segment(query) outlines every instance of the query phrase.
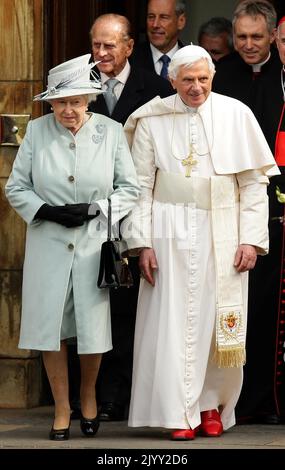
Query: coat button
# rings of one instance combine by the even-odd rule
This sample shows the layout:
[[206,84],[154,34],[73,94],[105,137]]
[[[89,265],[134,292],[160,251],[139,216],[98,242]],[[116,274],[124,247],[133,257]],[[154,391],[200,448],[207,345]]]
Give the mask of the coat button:
[[74,182],[75,179],[74,176],[70,175],[68,178],[68,179],[70,182]]
[[68,249],[71,250],[75,249],[74,248],[74,245],[71,243],[68,244]]
[[69,144],[69,148],[71,149],[75,149],[76,146],[74,142],[72,142]]

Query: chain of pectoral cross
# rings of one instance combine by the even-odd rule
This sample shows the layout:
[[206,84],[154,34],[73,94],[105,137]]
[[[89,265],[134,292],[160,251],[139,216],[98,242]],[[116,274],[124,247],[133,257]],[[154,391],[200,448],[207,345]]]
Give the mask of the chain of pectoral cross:
[[194,113],[193,117],[196,116],[200,119],[202,127],[202,132],[204,133],[207,145],[206,152],[198,152],[196,148],[192,148],[196,142],[192,141],[193,137],[192,135],[191,137],[190,126],[189,124],[190,149],[189,154],[186,158],[180,158],[176,156],[173,148],[174,137],[175,131],[176,106],[177,94],[174,99],[173,114],[172,129],[170,143],[171,153],[173,158],[180,161],[183,167],[185,167],[185,177],[190,177],[192,170],[193,166],[198,164],[198,160],[194,159],[194,155],[200,156],[204,156],[211,153],[213,148],[214,142],[214,119],[212,105],[212,99],[210,99],[210,104],[211,108],[210,112],[211,120],[211,125],[212,129],[211,130],[212,138],[211,145],[209,145],[205,128],[203,120],[199,112]]

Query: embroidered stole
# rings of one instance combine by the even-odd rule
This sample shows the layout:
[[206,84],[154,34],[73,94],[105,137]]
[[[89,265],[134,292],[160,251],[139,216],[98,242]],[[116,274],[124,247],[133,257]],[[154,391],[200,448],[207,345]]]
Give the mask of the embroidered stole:
[[214,357],[214,361],[220,367],[239,367],[244,365],[246,356],[245,349],[245,325],[242,290],[242,283],[241,274],[237,272],[233,265],[234,259],[239,242],[238,237],[237,212],[235,201],[236,200],[234,178],[231,174],[227,176],[215,176],[211,177],[211,192],[212,214],[213,236],[216,268],[217,296],[216,335],[216,345]]

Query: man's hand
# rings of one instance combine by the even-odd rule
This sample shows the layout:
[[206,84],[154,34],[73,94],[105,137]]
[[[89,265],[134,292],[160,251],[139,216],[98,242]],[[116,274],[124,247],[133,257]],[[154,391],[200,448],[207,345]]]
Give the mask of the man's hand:
[[239,246],[236,252],[234,263],[235,268],[239,272],[244,272],[253,269],[256,263],[257,255],[256,249],[255,246],[243,244]]
[[140,270],[143,277],[143,278],[153,286],[155,285],[154,274],[154,270],[158,269],[158,266],[154,250],[150,248],[145,248],[140,252],[139,263]]

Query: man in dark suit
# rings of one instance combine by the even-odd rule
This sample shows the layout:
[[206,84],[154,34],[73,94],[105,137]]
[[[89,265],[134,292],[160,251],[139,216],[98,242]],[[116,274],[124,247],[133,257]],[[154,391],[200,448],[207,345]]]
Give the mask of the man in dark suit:
[[[165,97],[175,92],[169,82],[153,73],[129,64],[128,59],[132,53],[134,41],[131,37],[131,30],[129,21],[125,17],[114,14],[107,14],[97,17],[91,29],[91,38],[94,61],[100,61],[96,66],[102,82],[102,89],[107,92],[101,96],[89,106],[91,111],[109,116],[113,119],[124,124],[129,115],[139,107],[157,95]],[[97,392],[98,399],[101,405],[100,420],[120,420],[126,417],[130,397],[132,366],[134,330],[135,324],[137,299],[139,283],[139,272],[136,260],[132,259],[130,263],[134,273],[135,285],[129,289],[124,288],[110,291],[113,350],[104,354],[99,374]],[[110,92],[110,79],[112,89]]]
[[[280,304],[279,293],[282,274],[281,270],[282,258],[282,224],[280,224],[283,208],[276,196],[276,184],[284,191],[284,174],[271,178],[268,188],[269,204],[269,232],[270,242],[269,255],[259,258],[255,268],[249,276],[248,326],[247,331],[247,361],[244,371],[244,383],[236,411],[237,419],[241,422],[250,422],[279,423],[285,412],[285,396],[281,392],[280,384],[285,382],[285,373],[284,362],[280,361],[282,354],[284,328],[280,314]],[[235,10],[233,21],[233,36],[236,53],[227,57],[221,64],[217,64],[217,70],[213,84],[214,91],[239,99],[252,109],[274,154],[276,137],[282,108],[283,100],[280,78],[282,65],[275,47],[271,47],[275,39],[276,13],[271,3],[251,0],[242,2]]]
[[146,25],[148,41],[145,42],[135,47],[134,52],[131,58],[131,63],[157,73],[165,78],[168,64],[174,54],[179,48],[183,47],[183,43],[178,38],[180,31],[185,27],[186,21],[186,4],[185,0],[148,0]]

